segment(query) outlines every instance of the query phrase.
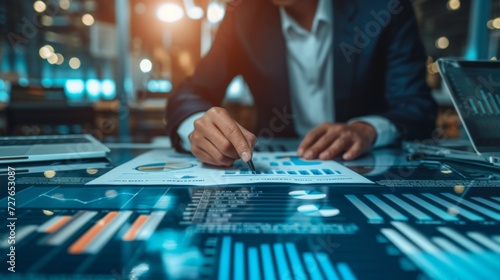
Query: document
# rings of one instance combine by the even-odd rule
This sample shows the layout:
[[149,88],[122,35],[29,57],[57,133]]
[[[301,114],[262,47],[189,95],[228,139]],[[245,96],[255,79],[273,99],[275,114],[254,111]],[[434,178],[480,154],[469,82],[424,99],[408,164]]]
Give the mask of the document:
[[345,184],[374,183],[335,161],[305,160],[301,159],[293,152],[253,152],[253,160],[256,170],[255,174],[250,170],[245,162],[237,160],[232,167],[226,168],[213,167],[203,164],[194,157],[190,155],[176,153],[171,150],[154,150],[143,154],[124,164],[117,167],[86,185],[186,185],[201,186],[218,185],[264,183],[323,184],[341,183]]

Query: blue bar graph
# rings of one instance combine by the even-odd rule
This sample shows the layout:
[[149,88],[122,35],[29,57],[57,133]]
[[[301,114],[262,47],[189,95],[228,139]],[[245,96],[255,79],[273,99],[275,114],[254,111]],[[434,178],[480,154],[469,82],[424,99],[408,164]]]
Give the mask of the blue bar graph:
[[447,193],[442,193],[442,195],[447,197],[457,202],[477,211],[498,221],[500,220],[500,214],[481,206],[475,203],[469,201],[463,198]]
[[298,253],[294,244],[292,243],[286,243],[285,246],[287,252],[290,260],[290,262],[292,265],[292,270],[296,279],[307,279]]
[[358,210],[362,212],[362,214],[366,216],[370,222],[377,223],[381,223],[385,220],[367,205],[354,195],[345,195],[345,196]]
[[364,196],[368,199],[378,207],[382,210],[394,220],[401,221],[406,221],[409,219],[408,218],[380,199],[374,195],[366,195]]
[[473,197],[471,198],[477,201],[494,209],[500,211],[500,204],[498,204],[494,202],[488,200],[480,197]]
[[332,170],[328,169],[322,169],[323,172],[328,175],[332,175],[335,174]]
[[423,221],[426,220],[424,221],[434,220],[429,216],[411,205],[399,198],[394,195],[390,194],[385,194],[384,196],[389,199],[395,203],[419,220]]
[[225,235],[222,239],[221,253],[220,257],[219,268],[219,275],[218,279],[221,280],[230,279],[230,270],[231,264],[230,266],[231,256],[231,237]]
[[290,272],[286,259],[286,257],[284,249],[283,244],[279,243],[275,243],[273,246],[274,251],[276,258],[278,268],[279,278],[283,280],[291,278],[290,277]]
[[492,94],[493,93],[488,92],[488,96],[491,101],[491,103],[495,110],[496,114],[500,114],[500,107],[499,107],[500,105],[497,105],[496,101]]
[[233,279],[238,279],[245,280],[246,273],[245,272],[245,261],[244,244],[240,242],[236,242],[238,243],[235,243],[234,254],[234,262]]
[[431,199],[440,204],[448,208],[449,209],[454,209],[458,210],[458,214],[470,220],[475,221],[481,221],[485,220],[481,217],[461,207],[457,206],[442,199],[432,194],[426,193],[422,195],[424,196]]
[[272,255],[271,253],[270,246],[267,244],[262,244],[261,247],[260,245],[262,261],[263,265],[264,279],[269,280],[276,279]]
[[473,110],[476,115],[479,114],[478,110],[475,104],[473,99],[469,99],[469,102]]
[[252,280],[257,280],[261,279],[260,272],[259,258],[257,248],[253,247],[249,247],[248,249],[249,271],[249,279]]
[[326,254],[322,252],[318,252],[317,254],[316,252],[316,257],[325,275],[327,275],[328,279],[333,280],[338,280],[340,279],[329,259],[327,255]]
[[446,221],[457,221],[460,219],[456,217],[455,217],[431,204],[411,194],[404,194],[404,196],[410,199],[424,208],[427,209],[442,219]]
[[319,170],[315,169],[312,169],[310,170],[313,175],[322,175],[322,174]]
[[484,106],[482,102],[480,101],[478,101],[479,108],[481,109],[482,114],[486,114],[486,111]]
[[311,280],[322,280],[324,279],[322,275],[319,267],[312,253],[306,252],[308,253],[303,253],[303,258],[306,268],[308,271]]
[[349,266],[345,263],[338,263],[337,266],[337,268],[339,272],[344,280],[355,280],[357,279],[354,275]]

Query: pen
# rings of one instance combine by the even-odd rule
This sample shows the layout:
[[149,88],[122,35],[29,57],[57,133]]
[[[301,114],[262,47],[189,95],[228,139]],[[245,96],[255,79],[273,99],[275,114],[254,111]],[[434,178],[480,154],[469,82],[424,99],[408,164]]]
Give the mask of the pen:
[[251,170],[253,174],[257,174],[256,173],[255,167],[252,160],[250,159],[247,163]]

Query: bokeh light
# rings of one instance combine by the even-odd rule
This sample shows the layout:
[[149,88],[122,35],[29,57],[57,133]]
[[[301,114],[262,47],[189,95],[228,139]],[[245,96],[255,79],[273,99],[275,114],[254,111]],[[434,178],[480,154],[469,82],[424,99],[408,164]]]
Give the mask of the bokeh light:
[[449,44],[449,41],[447,37],[443,36],[436,40],[435,44],[438,49],[444,49],[448,48]]
[[152,69],[152,62],[148,59],[142,59],[140,63],[140,68],[143,73],[149,73]]
[[450,10],[456,10],[460,9],[461,4],[460,1],[461,0],[449,0],[447,3],[447,8]]
[[84,14],[82,17],[82,23],[87,26],[92,26],[94,24],[95,20],[93,16],[89,14]]
[[46,4],[42,1],[39,0],[39,1],[34,2],[34,3],[33,7],[36,12],[41,13],[45,11],[47,7],[46,8]]
[[178,21],[182,19],[184,15],[184,11],[183,10],[179,5],[172,3],[168,3],[161,5],[158,9],[156,15],[159,20],[170,23]]
[[207,12],[207,18],[209,22],[213,24],[218,23],[224,18],[225,12],[225,7],[220,3],[216,2],[212,2],[208,5]]
[[72,69],[76,69],[80,68],[81,64],[80,60],[78,58],[74,57],[69,60],[69,64]]

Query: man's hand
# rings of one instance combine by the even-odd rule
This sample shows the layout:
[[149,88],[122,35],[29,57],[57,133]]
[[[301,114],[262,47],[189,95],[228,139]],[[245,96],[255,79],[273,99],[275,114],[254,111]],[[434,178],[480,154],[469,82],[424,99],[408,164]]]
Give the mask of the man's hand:
[[208,164],[219,166],[231,166],[235,160],[240,158],[247,163],[252,158],[252,149],[256,142],[256,137],[233,120],[225,109],[217,107],[213,107],[206,112],[203,117],[196,120],[194,124],[194,131],[190,134],[189,138],[191,142],[191,152],[201,161]]
[[345,124],[325,123],[315,128],[307,134],[299,146],[297,152],[299,156],[308,159],[314,159],[319,158],[323,160],[327,160],[342,155],[344,160],[351,160],[356,158],[366,152],[370,149],[376,137],[376,130],[369,124],[361,122],[356,122],[351,124]]

